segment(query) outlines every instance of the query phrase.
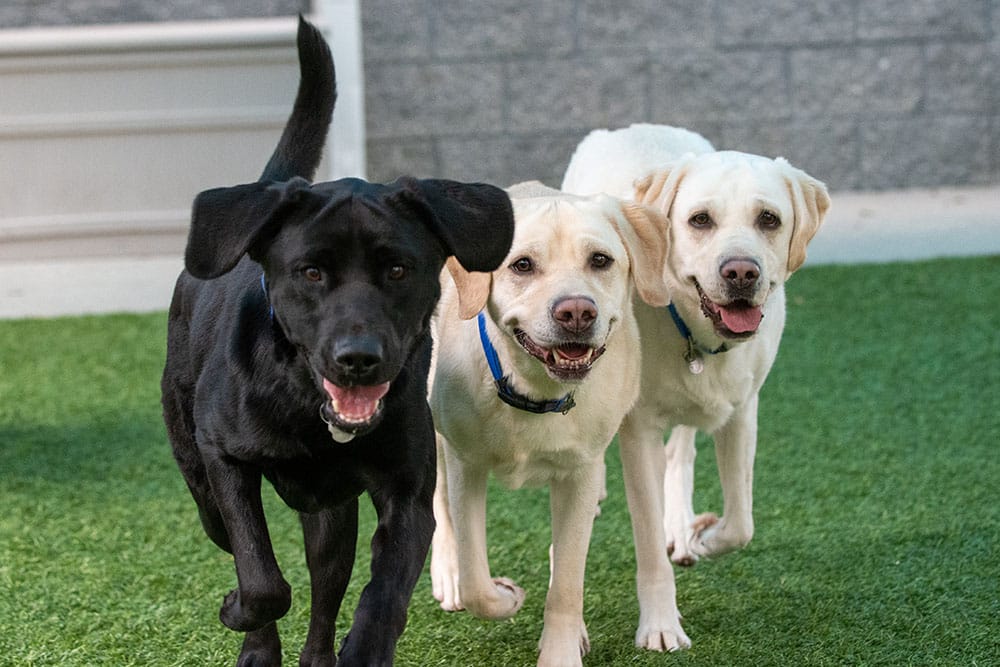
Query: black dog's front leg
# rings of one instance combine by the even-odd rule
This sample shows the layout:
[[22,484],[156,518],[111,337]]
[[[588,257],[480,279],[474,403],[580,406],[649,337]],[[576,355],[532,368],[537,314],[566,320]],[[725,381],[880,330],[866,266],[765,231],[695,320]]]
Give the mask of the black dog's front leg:
[[404,630],[408,606],[428,552],[434,528],[432,504],[432,488],[415,496],[402,496],[382,491],[371,496],[380,519],[372,540],[371,579],[363,591],[355,613],[351,629],[340,651],[339,667],[370,666],[392,666],[396,642]]
[[337,664],[335,652],[335,623],[350,577],[355,559],[358,528],[358,502],[356,497],[343,504],[318,513],[300,515],[305,541],[307,563],[310,575],[312,596],[311,613],[308,636],[299,661],[300,667],[332,667]]
[[261,499],[261,471],[255,467],[213,450],[204,456],[208,478],[228,535],[237,573],[238,587],[227,595],[220,611],[220,621],[231,629],[245,632],[259,629],[287,613],[291,603],[291,588],[283,577],[273,553]]

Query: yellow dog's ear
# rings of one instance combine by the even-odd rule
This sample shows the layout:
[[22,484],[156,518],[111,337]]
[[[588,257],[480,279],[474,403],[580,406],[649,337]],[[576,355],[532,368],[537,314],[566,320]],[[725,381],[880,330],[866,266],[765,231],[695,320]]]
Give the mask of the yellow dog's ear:
[[670,302],[670,297],[663,276],[663,269],[667,253],[667,218],[653,208],[629,202],[619,202],[615,200],[621,211],[623,219],[613,216],[612,220],[625,247],[631,263],[632,278],[641,299],[652,306],[665,306]]
[[789,276],[803,265],[806,259],[806,246],[818,231],[830,206],[831,202],[826,186],[820,181],[810,176],[803,171],[792,166],[783,158],[778,158],[774,161],[783,171],[793,205],[794,225],[789,245],[787,276]]
[[484,272],[471,272],[463,268],[454,256],[447,258],[446,266],[457,289],[459,301],[459,314],[461,319],[466,320],[473,318],[485,307],[489,296],[492,280],[492,274]]
[[681,182],[689,169],[696,156],[692,153],[688,153],[664,165],[655,171],[635,181],[634,186],[634,200],[656,209],[669,218],[672,206]]

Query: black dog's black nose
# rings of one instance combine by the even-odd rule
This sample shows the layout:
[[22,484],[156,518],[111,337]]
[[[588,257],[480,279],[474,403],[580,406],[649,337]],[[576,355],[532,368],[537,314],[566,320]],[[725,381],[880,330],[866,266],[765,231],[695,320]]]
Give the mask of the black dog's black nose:
[[346,376],[359,379],[363,378],[374,370],[383,360],[383,348],[381,343],[377,338],[370,336],[360,336],[338,341],[334,347],[334,361],[339,372]]
[[588,297],[570,297],[561,300],[553,307],[552,316],[563,328],[572,333],[581,333],[589,329],[598,316],[597,305]]
[[733,288],[739,290],[747,290],[753,287],[757,282],[760,276],[760,267],[758,263],[752,259],[740,258],[735,258],[727,261],[720,267],[720,276]]

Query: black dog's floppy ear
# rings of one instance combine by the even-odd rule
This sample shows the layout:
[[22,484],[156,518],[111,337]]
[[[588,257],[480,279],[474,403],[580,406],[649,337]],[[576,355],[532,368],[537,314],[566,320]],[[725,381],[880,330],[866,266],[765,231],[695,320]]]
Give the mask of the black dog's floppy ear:
[[440,179],[401,178],[397,182],[411,203],[423,209],[428,226],[442,241],[448,250],[467,271],[489,272],[497,268],[506,257],[513,239],[514,227],[513,209],[509,198],[505,191],[492,185],[477,183],[465,183]]
[[201,192],[193,203],[192,220],[185,252],[185,266],[189,273],[198,279],[213,279],[230,271],[251,246],[276,219],[281,208],[295,199],[295,194],[310,185],[307,180],[294,178],[286,182],[278,183],[262,182],[212,189]]

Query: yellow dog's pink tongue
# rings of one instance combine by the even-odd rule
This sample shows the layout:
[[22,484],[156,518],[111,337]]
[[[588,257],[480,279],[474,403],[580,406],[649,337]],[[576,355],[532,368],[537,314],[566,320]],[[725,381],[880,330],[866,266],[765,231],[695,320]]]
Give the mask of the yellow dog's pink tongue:
[[324,378],[323,383],[324,389],[330,397],[335,411],[339,417],[347,421],[360,422],[366,421],[374,415],[378,408],[378,402],[388,391],[390,386],[389,382],[373,386],[339,387]]
[[728,308],[724,306],[719,306],[719,311],[723,324],[731,331],[735,333],[743,333],[756,331],[763,317],[762,311],[760,307],[746,307]]

